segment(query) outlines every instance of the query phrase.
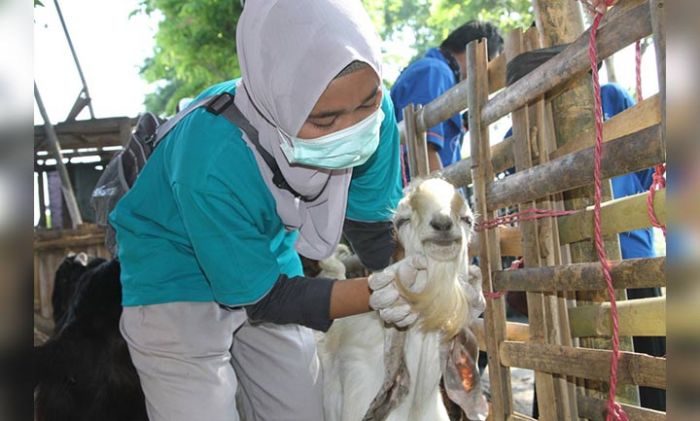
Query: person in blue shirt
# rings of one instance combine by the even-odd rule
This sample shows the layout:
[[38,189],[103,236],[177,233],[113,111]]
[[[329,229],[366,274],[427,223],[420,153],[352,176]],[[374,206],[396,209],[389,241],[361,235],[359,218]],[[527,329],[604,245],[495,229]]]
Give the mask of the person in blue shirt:
[[[402,121],[404,108],[410,104],[425,105],[444,93],[466,77],[466,56],[465,47],[471,41],[483,38],[487,39],[489,59],[493,59],[503,49],[503,40],[497,28],[489,22],[469,21],[456,29],[442,42],[439,48],[432,48],[421,58],[404,69],[392,87],[391,94],[397,121]],[[461,160],[461,152],[463,129],[461,116],[456,114],[449,119],[429,129],[426,134],[430,172],[436,170]]]
[[242,77],[213,86],[195,98],[223,98],[226,106],[192,108],[159,143],[128,193],[119,202],[109,217],[117,237],[124,305],[120,327],[141,382],[150,420],[238,420],[238,411],[251,420],[322,420],[322,383],[312,329],[327,331],[333,319],[376,309],[386,322],[406,327],[417,317],[398,293],[394,281],[399,270],[410,278],[421,270],[405,259],[384,269],[391,280],[372,291],[367,277],[345,280],[304,278],[299,254],[318,260],[330,257],[344,232],[362,261],[371,271],[387,267],[393,252],[391,215],[401,196],[399,137],[392,104],[381,85],[380,41],[359,0],[295,0],[248,0],[237,24],[237,51]]

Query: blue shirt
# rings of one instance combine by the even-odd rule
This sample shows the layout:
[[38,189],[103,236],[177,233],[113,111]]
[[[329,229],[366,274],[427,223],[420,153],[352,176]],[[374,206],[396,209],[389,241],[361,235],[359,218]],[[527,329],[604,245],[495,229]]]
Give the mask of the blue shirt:
[[[653,245],[653,228],[646,228],[622,233],[619,235],[621,251],[623,259],[650,257],[656,256]],[[653,179],[653,170],[651,168],[612,178],[612,190],[614,199],[620,198],[648,191]],[[604,116],[606,120],[635,105],[635,101],[626,91],[616,84],[609,83],[601,86],[601,97]]]
[[[416,105],[425,105],[441,95],[452,87],[458,82],[443,53],[438,48],[432,48],[424,56],[407,67],[400,75],[391,89],[391,97],[395,109],[397,122],[403,120],[403,108],[412,103]],[[429,129],[426,134],[427,141],[437,148],[443,167],[461,160],[462,124],[460,114],[456,114],[449,119]]]
[[[287,231],[276,211],[276,204],[261,175],[253,154],[242,138],[241,131],[224,117],[214,115],[201,108],[188,115],[167,135],[151,156],[133,187],[119,202],[110,216],[110,221],[117,234],[124,306],[130,306],[182,301],[216,301],[233,307],[255,302],[267,293],[282,274],[292,277],[303,275],[300,259],[294,247],[299,231]],[[364,221],[387,221],[401,196],[399,152],[399,137],[391,103],[386,94],[382,106],[386,117],[382,125],[379,146],[371,159],[353,171],[346,215],[338,215],[341,224],[343,217]],[[235,93],[236,80],[232,80],[207,89],[200,97],[226,92]]]
[[[621,253],[623,259],[650,257],[655,257],[655,252],[653,245],[653,228],[644,228],[619,234]],[[615,199],[633,195],[648,191],[653,180],[653,169],[647,169],[615,177],[611,180],[613,197]],[[606,120],[635,105],[634,99],[622,88],[618,84],[609,83],[601,86],[601,99],[604,118]],[[505,138],[512,136],[512,128],[506,133]],[[506,173],[514,171],[511,167]]]

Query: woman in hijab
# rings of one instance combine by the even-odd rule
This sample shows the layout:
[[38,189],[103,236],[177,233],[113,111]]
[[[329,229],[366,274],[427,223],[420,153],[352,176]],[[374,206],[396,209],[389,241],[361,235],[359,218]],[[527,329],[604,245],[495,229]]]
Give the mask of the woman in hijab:
[[[318,260],[330,257],[344,232],[367,268],[377,271],[387,266],[392,252],[390,217],[401,195],[398,132],[390,99],[382,89],[379,40],[359,0],[248,0],[237,26],[237,47],[242,77],[208,88],[199,98],[227,95],[235,100],[225,111],[199,108],[187,114],[161,142],[127,195],[119,202],[110,219],[117,232],[124,307],[120,326],[144,390],[150,420],[237,420],[239,411],[249,420],[322,420],[321,376],[312,329],[326,331],[334,319],[376,309],[386,321],[400,326],[412,323],[415,317],[392,283],[368,286],[368,278],[344,280],[304,278],[299,254]],[[413,262],[401,261],[384,270],[411,283],[420,268]]]

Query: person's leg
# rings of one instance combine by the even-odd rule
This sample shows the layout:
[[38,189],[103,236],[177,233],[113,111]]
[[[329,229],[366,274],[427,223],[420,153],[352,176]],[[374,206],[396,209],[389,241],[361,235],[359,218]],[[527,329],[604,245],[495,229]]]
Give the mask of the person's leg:
[[128,344],[131,357],[143,387],[149,419],[153,421],[178,421],[182,420],[239,421],[235,400],[237,381],[231,363],[230,348],[234,331],[245,321],[245,313],[241,311],[230,312],[220,308],[215,302],[203,303],[182,302],[124,308],[120,325],[122,334]]
[[319,361],[316,352],[316,341],[312,330],[298,325],[276,325],[267,323],[252,325],[247,322],[235,333],[232,351],[234,368],[240,384],[240,410],[245,421],[310,421],[323,420],[322,378]]

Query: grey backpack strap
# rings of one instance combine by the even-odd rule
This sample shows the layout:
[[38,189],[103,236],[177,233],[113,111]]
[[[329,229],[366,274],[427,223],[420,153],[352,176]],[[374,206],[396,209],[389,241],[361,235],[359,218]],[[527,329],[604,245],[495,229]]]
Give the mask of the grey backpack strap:
[[185,117],[195,110],[201,107],[206,107],[208,111],[218,115],[226,108],[233,103],[233,96],[227,93],[205,97],[195,101],[169,119],[157,128],[155,137],[152,141],[154,147]]
[[273,175],[272,180],[274,185],[281,189],[287,190],[300,200],[308,202],[316,199],[321,193],[313,197],[307,197],[303,196],[287,183],[276,161],[270,152],[263,148],[259,141],[258,131],[250,123],[233,102],[220,112],[226,119],[243,131],[254,146],[256,150],[266,163]]

